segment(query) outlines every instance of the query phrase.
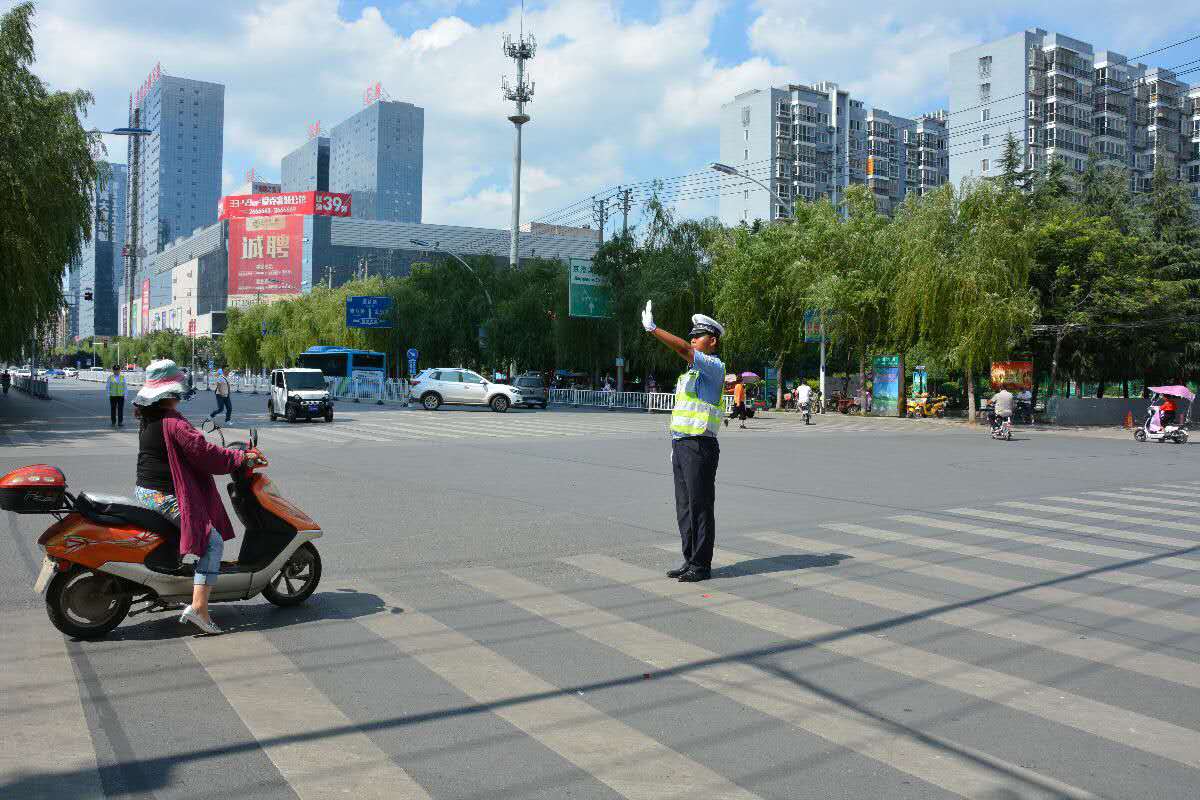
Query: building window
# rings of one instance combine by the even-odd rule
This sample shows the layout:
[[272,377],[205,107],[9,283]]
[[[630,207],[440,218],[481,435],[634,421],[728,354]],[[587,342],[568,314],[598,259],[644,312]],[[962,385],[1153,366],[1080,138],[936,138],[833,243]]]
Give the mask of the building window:
[[748,129],[743,130],[744,136],[744,141],[748,141],[748,133],[749,135]]
[[990,109],[983,109],[981,113],[981,121],[985,122],[990,119]]
[[979,101],[982,103],[990,102],[991,88],[991,83],[981,83],[979,86]]
[[981,159],[981,170],[984,174],[988,171],[989,167],[989,159]]
[[749,153],[748,149],[744,149],[744,154],[743,161],[748,161],[749,159]]
[[750,106],[744,106],[742,109],[742,121],[743,127],[747,127],[750,125],[751,117],[751,112],[752,110]]
[[980,57],[978,60],[978,76],[981,78],[987,78],[991,76],[992,59],[992,55]]
[[990,145],[990,135],[984,134],[982,137],[982,145],[986,147]]

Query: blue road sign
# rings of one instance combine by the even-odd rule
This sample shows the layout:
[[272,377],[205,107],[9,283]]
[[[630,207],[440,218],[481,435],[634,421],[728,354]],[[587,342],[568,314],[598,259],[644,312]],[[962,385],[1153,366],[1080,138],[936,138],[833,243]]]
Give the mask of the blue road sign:
[[210,370],[211,371],[214,367],[214,362],[211,358],[208,362],[208,370]]
[[419,355],[419,351],[414,348],[410,348],[407,352],[408,366],[410,375],[416,375],[417,371],[416,369]]
[[386,296],[351,296],[346,299],[346,326],[352,328],[391,328],[392,324],[386,317],[391,308],[392,302],[391,298]]
[[261,333],[264,338],[267,333],[267,324],[265,320],[261,322]]

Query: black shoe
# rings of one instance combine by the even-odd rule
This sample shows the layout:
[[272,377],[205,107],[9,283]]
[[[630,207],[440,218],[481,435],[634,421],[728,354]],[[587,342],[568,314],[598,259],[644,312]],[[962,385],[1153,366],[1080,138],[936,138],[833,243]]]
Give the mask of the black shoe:
[[677,567],[667,571],[666,576],[673,579],[678,578],[690,570],[690,565],[685,562]]
[[729,418],[725,418],[723,421],[725,427],[728,427],[729,420],[727,419]]
[[711,577],[711,570],[707,569],[703,569],[691,568],[679,576],[678,580],[681,582],[698,582],[706,580]]

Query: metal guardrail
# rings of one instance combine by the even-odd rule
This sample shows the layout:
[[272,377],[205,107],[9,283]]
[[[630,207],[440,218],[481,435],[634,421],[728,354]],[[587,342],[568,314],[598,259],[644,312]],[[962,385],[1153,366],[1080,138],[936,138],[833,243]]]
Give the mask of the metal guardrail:
[[[667,392],[646,393],[642,392],[621,392],[598,390],[550,389],[548,401],[551,404],[566,405],[574,407],[591,407],[628,410],[639,410],[649,412],[669,412],[673,410],[674,394]],[[725,413],[732,411],[732,396],[726,395],[722,397]]]
[[13,379],[13,387],[22,392],[35,398],[49,400],[50,398],[48,381],[31,377],[18,376]]

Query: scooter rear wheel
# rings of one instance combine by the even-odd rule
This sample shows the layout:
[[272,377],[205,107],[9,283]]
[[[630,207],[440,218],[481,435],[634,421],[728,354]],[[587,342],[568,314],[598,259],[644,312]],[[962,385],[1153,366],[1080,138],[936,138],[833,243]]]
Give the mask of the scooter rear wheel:
[[281,607],[287,607],[297,605],[308,599],[317,587],[322,573],[321,559],[315,547],[309,542],[305,542],[293,554],[280,571],[263,589],[262,594],[271,603]]
[[132,595],[122,591],[119,582],[111,576],[87,570],[56,574],[47,588],[46,601],[47,613],[53,625],[64,634],[81,639],[93,639],[102,638],[116,628],[125,619],[132,604]]

